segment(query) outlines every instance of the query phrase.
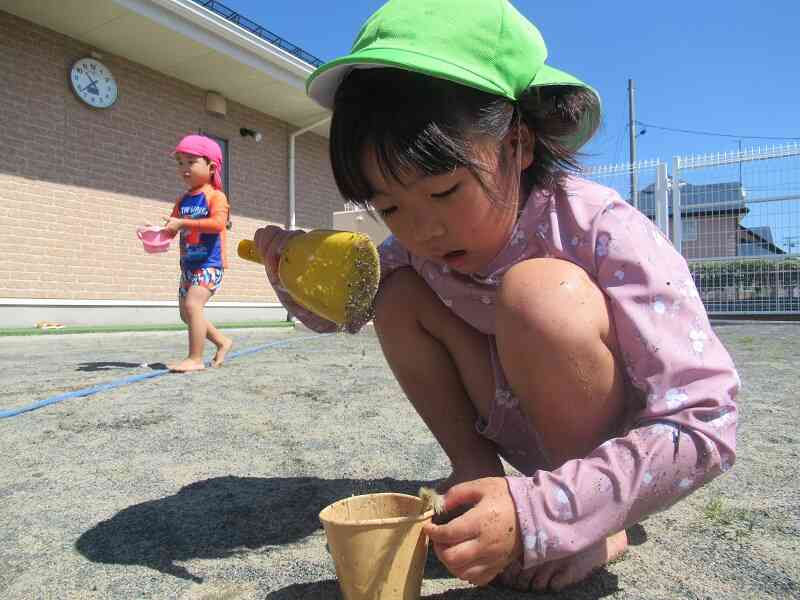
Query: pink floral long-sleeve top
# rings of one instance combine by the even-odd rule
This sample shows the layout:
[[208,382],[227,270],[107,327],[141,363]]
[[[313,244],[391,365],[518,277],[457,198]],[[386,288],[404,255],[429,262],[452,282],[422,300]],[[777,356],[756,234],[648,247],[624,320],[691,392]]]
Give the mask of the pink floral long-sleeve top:
[[[519,568],[524,569],[574,553],[669,506],[732,466],[735,457],[736,397],[740,382],[730,356],[713,332],[685,260],[649,219],[629,205],[613,190],[586,180],[568,177],[562,194],[531,193],[506,246],[483,272],[468,276],[450,271],[446,266],[411,255],[391,236],[380,247],[382,280],[400,267],[411,267],[422,276],[447,307],[480,331],[493,336],[495,298],[504,273],[521,260],[550,256],[574,262],[590,274],[609,299],[619,345],[630,383],[646,401],[625,436],[606,441],[585,458],[568,461],[556,470],[539,469],[527,476],[507,478],[521,528],[524,552]],[[278,287],[280,299],[303,322],[316,331],[334,331],[335,325],[300,308]]]

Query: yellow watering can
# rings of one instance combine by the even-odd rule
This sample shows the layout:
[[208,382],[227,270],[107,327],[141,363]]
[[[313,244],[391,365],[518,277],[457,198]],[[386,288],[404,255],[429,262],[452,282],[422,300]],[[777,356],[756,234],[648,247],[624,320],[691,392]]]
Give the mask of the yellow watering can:
[[[373,301],[377,292],[380,275],[380,265],[377,249],[366,234],[356,232],[319,229],[307,232],[289,239],[281,255],[278,272],[280,282],[296,302],[318,315],[343,326],[368,319],[371,314]],[[254,242],[250,240],[241,240],[236,251],[241,258],[263,264]]]

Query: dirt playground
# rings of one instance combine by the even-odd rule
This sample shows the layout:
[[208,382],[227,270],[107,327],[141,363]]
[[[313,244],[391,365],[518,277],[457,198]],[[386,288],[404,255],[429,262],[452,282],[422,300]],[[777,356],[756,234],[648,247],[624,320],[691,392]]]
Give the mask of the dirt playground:
[[[332,501],[351,495],[379,491],[416,492],[418,488],[449,473],[444,455],[391,376],[373,334],[319,336],[300,330],[251,329],[231,331],[237,353],[223,368],[186,375],[161,374],[164,364],[186,352],[185,332],[60,335],[1,338],[0,410],[13,410],[46,399],[111,382],[119,384],[84,397],[76,396],[0,421],[0,599],[338,600],[340,594],[317,512]],[[800,598],[800,384],[800,324],[741,323],[717,325],[717,331],[734,356],[743,381],[737,463],[731,471],[665,512],[653,516],[629,532],[632,544],[625,557],[563,594],[527,594],[474,587],[451,577],[431,554],[421,592],[426,600],[486,599],[755,600]]]

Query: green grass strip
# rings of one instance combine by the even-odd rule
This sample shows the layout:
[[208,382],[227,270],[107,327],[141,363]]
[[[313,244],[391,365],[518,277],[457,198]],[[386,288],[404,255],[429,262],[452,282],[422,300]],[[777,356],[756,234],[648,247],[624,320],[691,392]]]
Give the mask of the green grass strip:
[[[34,327],[26,328],[0,328],[0,337],[7,336],[63,335],[68,334],[93,333],[142,332],[173,331],[187,330],[185,324],[160,324],[87,326],[67,325],[59,329],[39,329]],[[218,329],[260,328],[272,328],[293,327],[292,323],[281,320],[277,321],[248,321],[221,323],[214,323]]]

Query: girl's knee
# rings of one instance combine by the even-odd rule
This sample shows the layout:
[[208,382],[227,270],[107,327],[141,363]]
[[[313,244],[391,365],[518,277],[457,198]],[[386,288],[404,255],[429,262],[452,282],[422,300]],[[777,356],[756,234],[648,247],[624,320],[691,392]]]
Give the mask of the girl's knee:
[[536,334],[541,339],[584,339],[588,335],[594,337],[598,334],[602,337],[607,336],[610,319],[605,297],[599,287],[583,269],[573,263],[561,259],[543,258],[524,261],[511,268],[504,276],[497,298],[497,334],[527,332]]
[[185,321],[198,313],[202,313],[205,303],[206,303],[203,298],[193,297],[191,295],[187,295],[183,307],[182,316],[185,317]]
[[433,295],[432,291],[418,274],[411,269],[403,268],[394,272],[382,283],[374,304],[374,326],[379,331],[406,321],[411,318],[415,318],[417,307],[424,302],[427,295]]

